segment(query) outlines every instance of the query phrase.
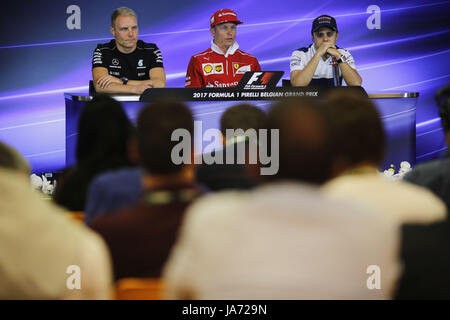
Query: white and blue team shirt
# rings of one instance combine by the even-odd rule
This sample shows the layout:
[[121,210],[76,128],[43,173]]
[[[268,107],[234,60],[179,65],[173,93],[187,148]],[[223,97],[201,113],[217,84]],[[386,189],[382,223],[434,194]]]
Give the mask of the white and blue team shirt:
[[[320,59],[317,67],[315,71],[312,79],[309,85],[312,86],[334,86],[333,81],[332,58],[331,56],[326,60]],[[313,44],[309,45],[311,46],[298,49],[293,52],[290,61],[290,71],[303,70],[313,57],[316,52]],[[337,50],[348,60],[346,62],[354,69],[356,70],[356,66],[353,57],[348,50],[339,48],[336,46]],[[339,79],[341,85],[342,83],[342,73],[339,68]]]

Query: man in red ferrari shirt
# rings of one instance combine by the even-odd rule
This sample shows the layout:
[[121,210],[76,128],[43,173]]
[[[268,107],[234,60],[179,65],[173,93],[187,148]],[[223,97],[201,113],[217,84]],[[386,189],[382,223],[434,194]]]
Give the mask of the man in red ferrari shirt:
[[235,40],[236,34],[236,25],[243,23],[238,20],[235,12],[229,9],[221,9],[213,14],[210,21],[211,31],[213,38],[211,41],[211,48],[191,57],[186,76],[186,87],[235,87],[245,72],[250,71],[260,71],[261,69],[257,59],[253,56],[239,50],[239,46]]

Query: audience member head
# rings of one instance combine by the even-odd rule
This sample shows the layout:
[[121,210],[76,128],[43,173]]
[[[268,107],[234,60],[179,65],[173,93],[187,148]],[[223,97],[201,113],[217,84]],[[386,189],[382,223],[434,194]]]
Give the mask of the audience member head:
[[119,102],[109,96],[103,95],[96,95],[93,99],[86,104],[80,116],[78,127],[78,139],[76,153],[78,165],[97,163],[107,163],[118,167],[130,164],[128,160],[128,148],[133,132],[133,127]]
[[268,125],[270,129],[279,129],[279,169],[278,174],[267,178],[279,180],[282,179],[297,180],[310,183],[319,184],[324,182],[329,178],[331,170],[330,145],[329,119],[320,104],[316,101],[305,98],[291,98],[278,103],[271,108],[268,115],[269,121]]
[[446,141],[447,145],[450,145],[450,84],[447,84],[447,85],[443,87],[436,92],[436,101],[438,105],[440,117],[441,117],[442,125],[445,133]]
[[194,122],[192,114],[188,107],[179,102],[165,101],[167,102],[157,102],[147,106],[141,110],[138,118],[137,127],[137,135],[138,147],[141,163],[148,173],[152,175],[170,175],[179,173],[183,169],[183,164],[175,164],[171,156],[172,150],[180,141],[171,141],[172,133],[177,129],[184,129],[189,132],[192,145],[194,132]]
[[361,96],[354,93],[347,93],[336,91],[330,93],[325,107],[330,116],[333,130],[332,141],[333,158],[335,162],[334,175],[339,175],[342,171],[360,166],[367,165],[378,167],[384,159],[385,138],[385,134],[380,116],[374,104],[366,97]]
[[247,103],[243,103],[231,107],[226,110],[222,115],[220,119],[220,129],[225,141],[226,133],[226,129],[241,129],[245,132],[249,129],[255,129],[258,134],[259,129],[267,129],[267,116],[264,111],[263,111],[257,107]]
[[28,162],[16,149],[0,141],[0,167],[10,169],[16,170],[25,174],[29,175],[31,172],[30,164]]

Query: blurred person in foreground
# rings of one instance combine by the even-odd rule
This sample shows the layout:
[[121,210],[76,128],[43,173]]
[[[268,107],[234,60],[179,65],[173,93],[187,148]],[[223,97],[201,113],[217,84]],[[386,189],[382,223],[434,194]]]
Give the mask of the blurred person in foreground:
[[[449,150],[446,150],[442,158],[435,160],[419,164],[411,171],[405,175],[404,180],[420,186],[426,187],[446,203],[447,209],[450,208],[450,154]],[[442,123],[446,145],[450,146],[450,84],[448,84],[436,92],[436,98]]]
[[347,200],[353,203],[376,209],[387,219],[393,219],[400,225],[407,222],[428,223],[445,219],[446,215],[446,208],[442,201],[434,195],[427,189],[401,181],[391,181],[380,175],[377,171],[384,158],[385,142],[385,135],[381,119],[376,108],[370,100],[353,93],[346,93],[335,91],[330,94],[326,106],[331,118],[334,130],[332,141],[332,157],[334,161],[333,174],[334,178],[327,182],[322,188],[323,192],[328,196],[337,199]]
[[0,166],[3,167],[17,170],[19,172],[29,175],[31,172],[31,168],[29,162],[14,148],[0,141]]
[[[396,299],[450,299],[450,224],[447,216],[446,220],[428,225],[408,224],[402,227],[402,237],[403,243],[401,252],[405,267],[396,295]],[[405,180],[420,186],[427,188],[444,201],[448,211],[450,200],[450,164],[448,150],[442,158],[417,165],[414,169],[405,176]],[[436,95],[447,145],[450,143],[450,84],[438,90]]]
[[[110,259],[106,246],[100,237],[93,232],[67,217],[61,209],[55,206],[50,202],[40,199],[39,195],[32,190],[29,178],[29,166],[24,158],[12,148],[0,142],[0,241],[2,248],[0,252],[0,299],[111,299],[112,287],[112,280]],[[68,279],[73,275],[73,266],[80,267],[80,281]],[[76,289],[78,283],[80,287]]]
[[[257,131],[266,127],[267,116],[261,109],[249,104],[240,104],[229,108],[222,114],[220,122],[224,148],[218,149],[211,153],[203,156],[201,165],[196,166],[196,181],[207,191],[217,191],[227,189],[245,189],[252,188],[260,182],[257,175],[254,175],[249,165],[248,155],[250,142],[248,128]],[[95,177],[89,187],[88,192],[85,213],[85,220],[88,225],[96,218],[108,214],[113,214],[120,210],[137,202],[143,190],[142,178],[145,170],[137,167],[104,172]],[[226,129],[242,129],[244,133],[233,137],[226,141]],[[237,160],[238,151],[242,145],[247,157],[238,164]],[[231,152],[231,148],[234,152],[232,164],[226,164],[226,153]],[[214,158],[218,162],[205,163],[206,156]]]
[[[228,189],[249,189],[257,185],[261,181],[251,171],[249,153],[251,149],[250,144],[258,144],[258,135],[260,129],[267,129],[267,115],[259,108],[250,104],[238,104],[227,109],[222,115],[220,119],[220,129],[222,136],[222,140],[223,148],[214,150],[212,153],[203,155],[203,163],[196,170],[196,181],[212,191],[218,191]],[[227,131],[234,130],[234,135],[227,137]],[[245,154],[241,153],[245,150]]]
[[[397,247],[398,243],[396,229],[372,212],[362,208],[357,209],[346,203],[326,199],[319,191],[317,185],[325,181],[331,172],[329,120],[318,105],[311,101],[303,99],[292,99],[278,104],[270,110],[268,127],[279,132],[279,170],[277,174],[269,177],[267,184],[248,191],[226,191],[202,198],[190,207],[176,245],[163,273],[167,286],[167,298],[172,299],[381,299],[390,298],[398,275]],[[375,264],[383,270],[380,290],[369,290],[367,286],[367,268]]]
[[112,214],[137,202],[143,190],[142,178],[143,174],[143,169],[139,167],[130,167],[121,169],[108,171],[100,174],[95,177],[90,184],[87,193],[84,220],[88,225],[98,217],[108,214]]
[[[124,209],[112,215],[107,214],[94,220],[90,225],[94,230],[101,234],[108,245],[113,258],[114,272],[116,279],[127,277],[159,277],[164,264],[174,243],[186,209],[191,202],[198,197],[201,193],[194,183],[194,169],[192,163],[183,162],[176,164],[172,157],[172,151],[179,142],[171,140],[173,132],[178,129],[186,133],[189,137],[189,147],[193,145],[194,121],[190,110],[183,104],[175,102],[159,102],[150,105],[141,110],[138,118],[137,131],[138,150],[141,164],[144,169],[144,174],[142,182],[144,190],[138,202],[133,206]],[[193,162],[190,156],[187,162]]]
[[62,178],[58,182],[55,194],[55,202],[71,211],[84,211],[87,191],[92,179],[97,175],[104,172],[121,168],[135,166],[135,159],[131,158],[129,150],[134,134],[134,129],[123,109],[120,103],[112,98],[105,95],[97,95],[90,101],[85,106],[81,113],[78,124],[78,137],[76,149],[76,157],[77,163],[72,168],[68,168]]

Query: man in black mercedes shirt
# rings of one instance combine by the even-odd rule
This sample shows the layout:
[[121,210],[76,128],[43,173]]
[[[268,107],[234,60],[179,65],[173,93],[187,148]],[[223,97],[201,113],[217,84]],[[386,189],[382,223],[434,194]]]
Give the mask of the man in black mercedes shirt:
[[126,7],[122,7],[117,9],[112,13],[110,30],[115,39],[107,43],[98,45],[94,52],[92,63],[92,71],[95,88],[97,92],[108,93],[131,93],[140,94],[148,88],[158,88],[165,87],[165,83],[166,79],[162,61],[162,55],[156,44],[143,42],[142,40],[138,40],[138,31],[137,18],[136,14],[133,10]]

